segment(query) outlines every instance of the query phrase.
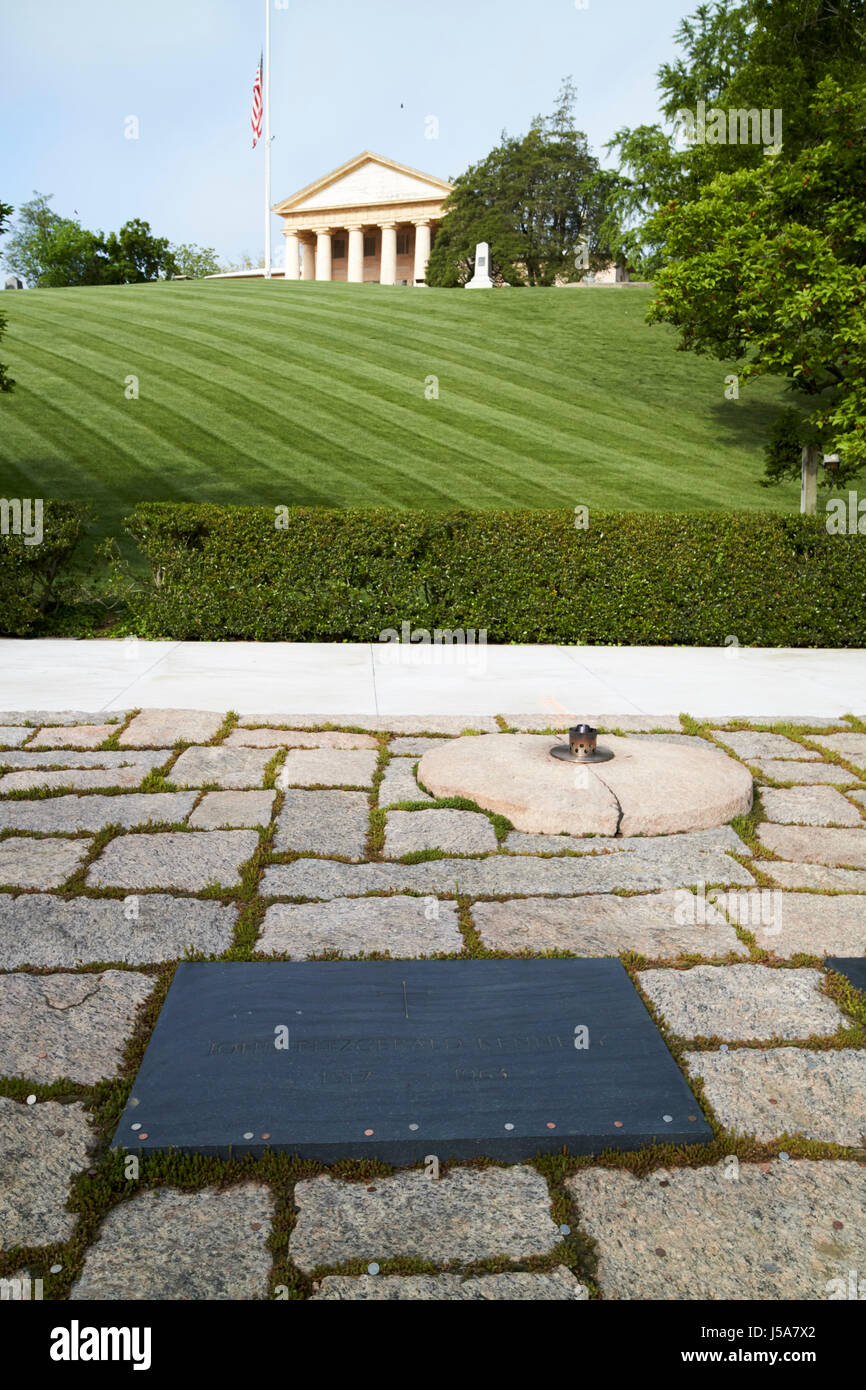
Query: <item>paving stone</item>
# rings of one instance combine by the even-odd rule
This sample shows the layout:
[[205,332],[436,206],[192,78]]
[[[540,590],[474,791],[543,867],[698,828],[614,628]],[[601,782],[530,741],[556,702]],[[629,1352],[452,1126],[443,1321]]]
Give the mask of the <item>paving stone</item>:
[[821,972],[813,969],[774,969],[761,965],[739,964],[726,966],[699,965],[687,970],[656,969],[640,972],[639,982],[673,1033],[687,1038],[720,1037],[728,1041],[780,1038],[793,1040],[832,1034],[846,1022],[836,1004],[817,991],[824,978]]
[[603,731],[621,730],[625,733],[635,733],[657,731],[664,731],[678,733],[682,733],[682,725],[678,716],[604,714],[597,716],[596,727]]
[[820,746],[838,754],[858,767],[866,768],[866,733],[843,732],[827,735],[817,735],[811,740]]
[[515,831],[509,833],[504,843],[505,850],[517,854],[596,854],[637,852],[644,856],[666,857],[671,854],[690,851],[724,850],[747,856],[750,849],[728,824],[706,830],[680,833],[668,836],[587,836],[549,835]]
[[8,726],[0,726],[0,746],[5,747],[17,748],[27,739],[32,731],[25,727],[6,725]]
[[363,857],[369,828],[370,812],[367,794],[359,791],[326,790],[308,791],[288,789],[277,822],[274,844],[275,851],[305,851],[357,860]]
[[369,750],[351,751],[323,749],[309,750],[290,750],[277,778],[277,785],[283,789],[293,786],[371,787],[377,763],[377,754]]
[[850,796],[861,805],[866,806],[866,789],[858,789],[849,793]]
[[391,732],[395,734],[436,734],[459,735],[466,732],[499,732],[499,725],[494,717],[478,715],[448,716],[426,715],[415,716],[350,714],[335,716],[267,713],[242,715],[239,721],[240,726],[281,726],[294,729],[315,729],[326,723],[338,723],[345,728],[351,727],[372,732]]
[[123,1058],[123,1046],[135,1026],[137,1010],[154,988],[155,979],[130,971],[106,970],[100,974],[0,975],[0,1075],[23,1078],[44,1085],[63,1078],[86,1086],[116,1075]]
[[549,1253],[562,1238],[550,1215],[550,1199],[546,1183],[536,1171],[520,1164],[508,1168],[454,1169],[444,1178],[430,1181],[420,1169],[374,1180],[371,1184],[341,1182],[325,1176],[299,1182],[293,1190],[299,1215],[289,1242],[289,1257],[304,1271],[360,1258],[373,1260],[413,1256],[437,1261],[466,1263],[499,1257],[517,1261]]
[[419,757],[430,748],[439,746],[441,739],[405,736],[400,736],[389,741],[388,748],[392,756],[412,756]]
[[764,732],[742,731],[727,732],[713,727],[711,731],[715,737],[733,750],[740,758],[750,761],[755,758],[814,760],[821,756],[817,753],[782,735]]
[[687,735],[681,732],[677,733],[651,733],[633,732],[630,736],[634,739],[665,743],[681,747],[693,747],[703,751],[711,751],[725,757],[730,756],[710,741],[698,735]]
[[539,1301],[588,1300],[588,1291],[565,1265],[544,1273],[510,1273],[466,1278],[456,1274],[400,1276],[326,1276],[312,1295],[310,1301]]
[[866,1145],[866,1051],[850,1049],[815,1052],[796,1047],[768,1049],[736,1049],[726,1052],[688,1052],[684,1055],[689,1074],[703,1079],[706,1097],[723,1127],[736,1135],[752,1135],[762,1142],[770,1142],[782,1135],[801,1135],[816,1141],[856,1147]]
[[215,830],[124,835],[110,841],[88,873],[87,882],[90,887],[118,886],[127,888],[168,887],[189,891],[200,891],[218,882],[224,890],[239,883],[241,866],[251,857],[258,845],[258,835],[252,830]]
[[215,736],[224,722],[224,715],[215,712],[171,709],[147,709],[138,714],[119,737],[119,744],[124,747],[161,747],[174,744],[179,741],[195,744],[205,743]]
[[350,749],[378,749],[378,742],[372,735],[362,733],[335,731],[310,731],[264,728],[249,729],[239,728],[232,731],[221,746],[232,747],[278,748],[283,747]]
[[466,855],[495,853],[498,849],[498,842],[492,825],[488,817],[476,812],[441,808],[414,812],[391,811],[386,814],[385,857],[397,858],[410,853],[432,849],[438,849],[448,854]]
[[823,826],[832,825],[854,826],[863,824],[860,813],[838,790],[829,786],[803,786],[785,789],[764,788],[761,797],[764,811],[768,820],[775,823]]
[[82,864],[90,849],[90,841],[48,838],[8,837],[0,842],[0,884],[25,888],[52,888],[61,886]]
[[580,1211],[582,1227],[598,1245],[598,1280],[606,1299],[721,1301],[757,1299],[763,1302],[828,1299],[833,1288],[847,1288],[849,1270],[866,1269],[866,1225],[858,1217],[866,1204],[866,1168],[853,1161],[806,1160],[736,1165],[736,1180],[731,1179],[732,1166],[724,1161],[710,1167],[659,1169],[643,1179],[613,1168],[585,1168],[565,1182]]
[[789,863],[770,861],[761,861],[762,870],[777,883],[792,889],[816,889],[820,891],[837,891],[855,893],[866,893],[866,870],[835,868],[806,863]]
[[210,955],[221,955],[230,947],[239,909],[213,902],[156,894],[128,895],[124,900],[81,897],[69,900],[44,894],[13,895],[1,894],[0,899],[0,970],[14,970],[26,965],[37,967],[70,968],[89,963],[112,961],[138,965],[180,959],[188,950]]
[[434,799],[419,786],[411,763],[403,759],[398,761],[392,760],[386,767],[378,791],[379,806],[384,807],[405,801],[428,802]]
[[16,771],[0,776],[0,794],[4,795],[10,792],[43,789],[53,790],[71,788],[78,790],[86,790],[98,788],[136,788],[146,775],[146,771],[133,766],[110,769],[79,769],[71,768],[61,771],[36,770],[30,771]]
[[457,953],[463,949],[463,940],[459,929],[456,905],[431,898],[395,896],[390,898],[339,899],[326,903],[300,904],[273,904],[266,912],[261,936],[254,949],[265,954],[288,954],[297,960],[331,951],[340,951],[347,957],[375,952],[410,958],[438,953]]
[[108,738],[117,732],[117,726],[104,724],[49,727],[42,728],[31,741],[28,746],[33,749],[76,747],[86,749],[95,749]]
[[221,1190],[213,1188],[187,1194],[167,1187],[142,1192],[109,1212],[86,1254],[81,1276],[70,1292],[70,1300],[165,1300],[192,1301],[265,1299],[268,1294],[272,1257],[267,1247],[276,1205],[270,1189],[262,1183],[251,1182]]
[[171,772],[171,782],[182,787],[200,787],[207,784],[216,784],[221,787],[231,789],[258,787],[263,786],[265,769],[272,755],[267,749],[230,748],[221,745],[191,747],[184,751],[173,766]]
[[111,724],[113,733],[128,718],[129,711],[114,710],[109,712],[55,711],[0,711],[0,725],[29,726],[33,729],[47,725],[66,726],[74,724],[93,724],[101,722]]
[[512,714],[503,717],[509,730],[514,730],[518,732],[539,733],[551,730],[564,732],[568,727],[578,722],[585,722],[596,728],[599,727],[598,716],[582,715],[578,718],[560,710],[556,711],[536,713]]
[[183,822],[192,809],[196,799],[195,792],[147,793],[110,796],[96,794],[80,796],[74,794],[37,800],[9,800],[0,802],[0,830],[9,828],[47,833],[56,832],[97,831],[113,824],[125,829],[152,824],[174,824]]
[[165,765],[174,755],[174,749],[118,751],[92,751],[60,750],[32,752],[26,749],[0,752],[0,766],[25,771],[58,768],[98,768],[113,769],[125,767],[142,768],[142,776],[148,771]]
[[765,822],[758,826],[757,837],[766,848],[788,860],[809,863],[818,863],[834,866],[866,869],[866,829],[845,829],[784,826]]
[[822,783],[849,786],[857,782],[855,775],[836,765],[823,762],[802,762],[780,759],[757,759],[751,761],[751,766],[756,769],[764,776],[780,782],[793,782],[803,784],[818,784]]
[[840,894],[828,897],[809,894],[763,889],[713,894],[716,903],[734,921],[753,932],[758,946],[781,957],[790,957],[796,954],[851,956],[866,955],[866,896]]
[[86,1167],[95,1139],[82,1105],[77,1103],[39,1102],[31,1106],[0,1096],[0,1249],[7,1250],[15,1246],[41,1246],[69,1240],[78,1217],[65,1209],[72,1177]]
[[634,853],[548,860],[499,855],[486,860],[444,859],[405,865],[389,863],[345,864],[319,859],[301,859],[292,864],[271,866],[264,871],[261,892],[265,895],[325,899],[377,892],[464,893],[472,897],[559,895],[610,892],[621,889],[642,893],[704,882],[716,884],[754,886],[752,874],[733,859],[721,852],[700,853],[690,852],[665,856]]
[[267,826],[270,821],[276,793],[272,791],[222,791],[206,793],[190,817],[188,823],[191,827],[199,829],[217,829],[223,827],[244,827]]
[[714,906],[685,889],[631,897],[591,895],[573,899],[528,898],[475,904],[471,914],[485,946],[495,950],[543,952],[567,950],[579,956],[611,956],[633,951],[652,959],[672,958],[684,952],[710,957],[734,952],[742,957],[750,954],[733,929]]

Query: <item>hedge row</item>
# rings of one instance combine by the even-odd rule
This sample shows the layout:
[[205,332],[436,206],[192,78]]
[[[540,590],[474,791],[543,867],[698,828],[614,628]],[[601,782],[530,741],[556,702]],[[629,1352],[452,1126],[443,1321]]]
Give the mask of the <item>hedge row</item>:
[[2,498],[0,502],[0,636],[23,636],[29,634],[42,618],[62,600],[70,585],[69,566],[78,545],[87,517],[86,509],[75,504],[42,499]]
[[592,513],[588,530],[578,529],[570,511],[457,511],[447,514],[377,510],[292,509],[278,517],[268,508],[147,502],[138,506],[125,525],[151,564],[155,582],[133,600],[133,629],[142,637],[311,641],[377,640],[384,629],[486,629],[488,642],[725,645],[860,647],[866,645],[866,536],[828,534],[824,519],[759,513]]

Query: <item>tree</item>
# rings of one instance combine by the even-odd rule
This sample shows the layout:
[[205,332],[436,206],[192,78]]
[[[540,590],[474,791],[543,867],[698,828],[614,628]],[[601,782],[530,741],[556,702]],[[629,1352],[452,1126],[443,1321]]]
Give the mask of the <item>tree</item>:
[[136,283],[170,276],[176,269],[168,239],[154,237],[147,222],[137,219],[127,222],[117,234],[102,235],[83,228],[77,220],[62,217],[49,207],[51,197],[35,192],[33,199],[20,208],[17,224],[5,247],[3,259],[9,268],[24,276],[32,286],[39,288],[65,286]]
[[150,282],[162,278],[168,278],[176,272],[176,264],[168,239],[153,237],[149,223],[140,219],[133,219],[124,224],[118,234],[110,233],[103,242],[107,263],[105,267],[103,283],[122,284]]
[[[14,386],[14,379],[10,378],[5,364],[0,363],[0,392],[10,392]],[[0,201],[0,236],[13,211],[13,207]],[[6,324],[6,316],[0,313],[0,338],[2,338]]]
[[219,265],[214,248],[209,247],[204,248],[192,243],[188,244],[173,245],[170,249],[176,266],[175,274],[198,278],[219,272]]
[[763,375],[783,376],[798,402],[778,419],[766,451],[767,483],[799,473],[802,448],[840,457],[833,482],[844,483],[866,465],[866,227],[861,200],[866,179],[866,80],[847,90],[829,76],[820,83],[803,125],[805,143],[793,158],[784,151],[757,167],[718,174],[694,202],[674,203],[657,215],[653,233],[668,247],[669,263],[659,275],[649,321],[664,321],[680,329],[680,348],[737,362],[740,381]]
[[[570,80],[564,80],[553,115],[535,118],[524,137],[509,137],[504,131],[498,145],[487,157],[458,177],[444,205],[445,214],[428,263],[427,283],[444,287],[463,285],[472,273],[476,243],[489,242],[493,272],[511,285],[552,285],[556,279],[574,280],[610,260],[609,249],[599,242],[604,184],[592,181],[599,164],[589,151],[585,135],[574,126],[573,111],[576,93]],[[585,241],[587,248],[586,265],[579,253]]]

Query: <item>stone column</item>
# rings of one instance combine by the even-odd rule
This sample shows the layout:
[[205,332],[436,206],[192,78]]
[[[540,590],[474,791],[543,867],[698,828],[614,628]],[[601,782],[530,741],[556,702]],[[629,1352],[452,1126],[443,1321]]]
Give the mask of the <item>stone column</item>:
[[348,250],[347,281],[353,283],[363,283],[364,247],[364,228],[359,228],[349,228],[348,235],[349,239]]
[[297,232],[287,232],[285,238],[285,279],[296,281],[300,279],[300,241]]
[[415,235],[414,268],[414,282],[425,280],[427,264],[429,259],[431,247],[431,225],[429,220],[414,222],[416,230]]
[[396,281],[396,222],[380,224],[381,234],[380,283],[384,285],[394,285]]
[[317,238],[316,255],[316,281],[332,281],[332,246],[330,229],[315,229]]
[[311,239],[305,237],[303,244],[302,277],[303,281],[312,281],[315,277],[315,245]]

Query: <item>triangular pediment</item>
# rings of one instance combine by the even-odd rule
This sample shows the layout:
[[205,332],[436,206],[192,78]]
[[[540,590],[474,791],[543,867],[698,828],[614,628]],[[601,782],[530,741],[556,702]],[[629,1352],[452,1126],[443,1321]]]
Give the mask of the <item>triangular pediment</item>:
[[329,209],[370,206],[428,199],[443,199],[451,190],[452,184],[369,152],[365,152],[275,206],[275,211],[282,214]]

